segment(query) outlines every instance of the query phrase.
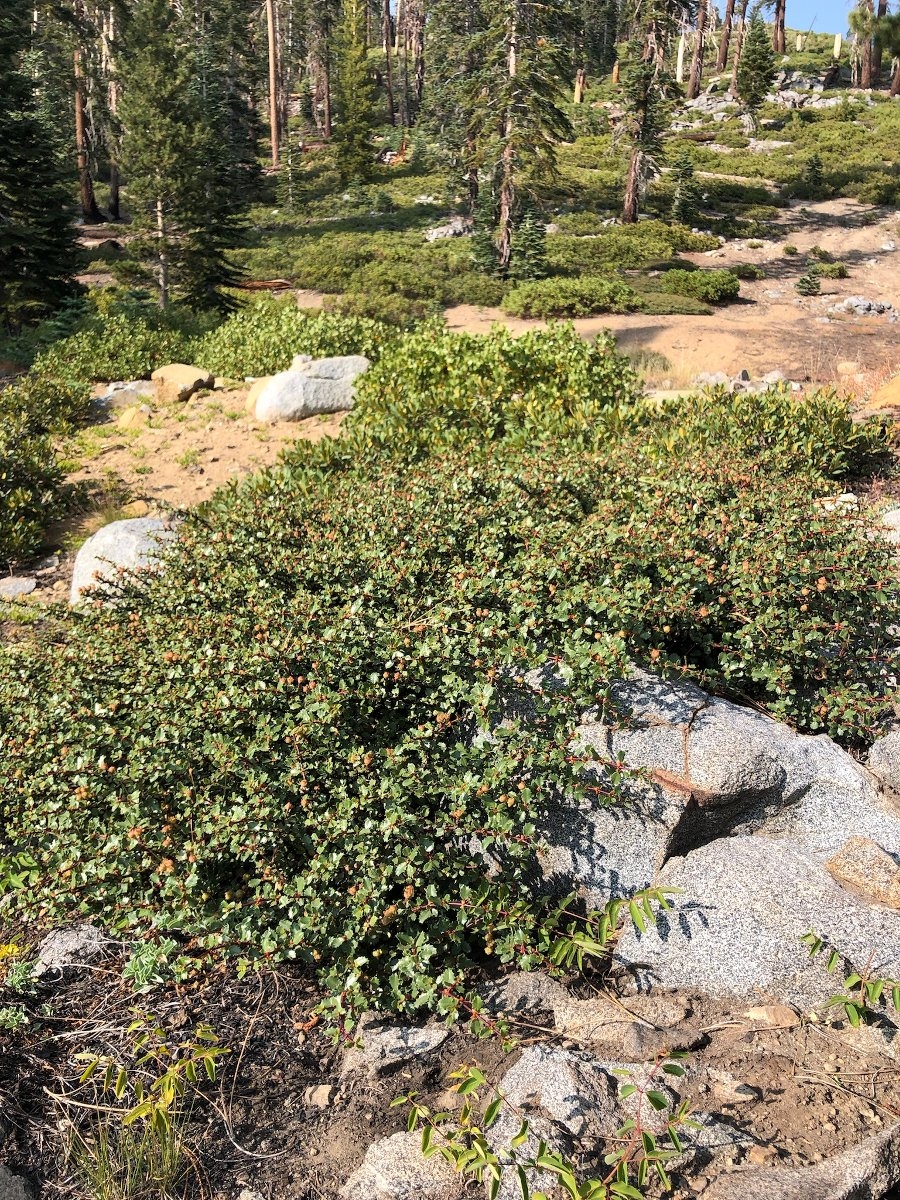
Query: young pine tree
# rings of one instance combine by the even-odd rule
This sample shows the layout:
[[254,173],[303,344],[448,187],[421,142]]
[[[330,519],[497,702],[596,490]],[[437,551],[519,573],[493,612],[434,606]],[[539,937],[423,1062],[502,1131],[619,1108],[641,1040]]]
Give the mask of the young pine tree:
[[672,176],[674,183],[674,189],[671,216],[673,222],[693,226],[701,201],[701,193],[696,181],[692,162],[686,152],[682,151],[675,160],[672,166]]
[[525,281],[543,278],[547,272],[546,232],[544,223],[532,209],[528,208],[514,231],[509,275],[511,279]]
[[11,5],[0,11],[0,205],[0,321],[13,328],[58,306],[71,294],[76,266],[72,200],[56,146],[56,136],[46,121],[34,83],[21,69],[29,38],[29,15],[24,6]]
[[373,79],[368,65],[366,35],[366,9],[361,0],[345,0],[343,18],[338,32],[335,95],[338,119],[333,136],[338,168],[344,184],[365,182],[373,175],[374,153],[372,142],[375,120]]
[[737,94],[754,127],[758,127],[758,113],[775,79],[776,69],[775,56],[766,26],[758,10],[754,10],[750,20],[749,27],[743,40],[736,76]]
[[129,26],[123,65],[123,93],[119,112],[122,128],[122,161],[135,225],[141,235],[129,249],[139,263],[137,276],[155,280],[161,308],[178,299],[197,309],[229,309],[234,305],[223,289],[238,282],[240,273],[228,258],[228,249],[241,242],[241,197],[235,195],[228,140],[221,125],[221,106],[210,102],[197,83],[201,77],[189,32],[167,0],[137,0]]

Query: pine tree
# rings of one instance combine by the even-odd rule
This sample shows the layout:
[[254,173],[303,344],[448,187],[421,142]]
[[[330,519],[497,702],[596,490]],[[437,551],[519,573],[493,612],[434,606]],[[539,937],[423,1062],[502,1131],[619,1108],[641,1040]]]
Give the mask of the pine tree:
[[344,183],[365,182],[372,176],[374,164],[373,134],[375,125],[374,86],[368,63],[366,36],[366,11],[362,0],[345,0],[344,13],[338,33],[335,95],[338,119],[333,136],[338,168]]
[[63,303],[72,293],[76,259],[71,198],[56,146],[56,133],[44,119],[35,83],[21,69],[29,38],[29,15],[23,7],[12,6],[0,12],[0,220],[0,321],[13,328],[32,317],[38,317]]
[[672,222],[689,225],[693,225],[701,202],[701,192],[696,182],[693,164],[686,152],[682,151],[672,165],[672,176],[674,183],[674,191],[671,212]]
[[525,281],[543,278],[547,272],[546,226],[534,210],[529,207],[514,231],[509,275],[511,279]]
[[754,127],[758,126],[758,113],[773,83],[776,72],[775,56],[764,21],[756,9],[751,17],[747,31],[742,43],[736,77],[737,81],[737,94]]
[[120,112],[122,127],[122,159],[135,226],[143,234],[129,249],[140,260],[139,274],[155,280],[162,308],[175,298],[193,307],[226,310],[234,305],[223,289],[238,282],[240,275],[226,252],[241,240],[241,197],[233,195],[233,166],[219,108],[207,105],[199,82],[202,77],[189,33],[166,0],[138,0],[129,26],[123,75],[125,83]]

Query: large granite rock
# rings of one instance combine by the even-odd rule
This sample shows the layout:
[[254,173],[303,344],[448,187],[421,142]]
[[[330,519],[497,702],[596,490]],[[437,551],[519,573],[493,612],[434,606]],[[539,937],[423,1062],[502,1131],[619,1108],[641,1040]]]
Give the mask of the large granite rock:
[[131,571],[151,567],[156,563],[165,544],[177,536],[173,523],[156,518],[145,517],[114,522],[102,528],[84,543],[76,555],[69,602],[76,604],[87,590],[114,580],[121,571]]
[[657,926],[642,934],[632,927],[626,928],[617,947],[617,960],[629,966],[640,989],[689,987],[710,995],[775,999],[806,1008],[822,1002],[837,990],[839,979],[825,970],[823,954],[813,961],[799,938],[812,929],[855,964],[865,964],[874,953],[874,973],[891,977],[900,976],[900,912],[871,904],[835,880],[806,848],[789,839],[756,835],[720,838],[666,864],[656,880],[660,885],[680,889],[671,911],[660,913]]
[[193,365],[183,364],[169,364],[159,368],[152,373],[151,378],[156,385],[156,396],[161,403],[184,402],[197,392],[214,386],[214,377],[211,373]]
[[362,356],[346,356],[313,360],[304,355],[296,357],[290,370],[272,376],[261,389],[256,399],[255,416],[259,421],[298,421],[314,415],[352,410],[355,397],[355,380],[369,368],[369,360]]
[[350,1047],[344,1057],[343,1073],[364,1070],[372,1077],[388,1074],[415,1059],[424,1057],[436,1050],[447,1040],[450,1031],[448,1025],[432,1024],[421,1026],[406,1026],[374,1014],[367,1014],[360,1020],[356,1033],[357,1044]]
[[885,784],[894,791],[900,792],[900,730],[893,730],[874,742],[870,749],[867,761],[868,768]]
[[[577,732],[575,742],[592,748],[598,760],[619,761],[644,773],[628,783],[622,801],[578,804],[564,798],[555,798],[542,833],[548,846],[540,861],[543,887],[558,891],[577,890],[590,904],[601,904],[614,895],[629,894],[653,883],[665,861],[720,837],[768,828],[792,833],[823,861],[835,853],[850,833],[873,837],[890,853],[900,852],[900,814],[880,798],[865,771],[827,736],[803,736],[764,715],[711,696],[691,684],[667,681],[642,670],[610,689],[617,713],[601,721],[586,719]],[[592,767],[602,781],[604,767]]]

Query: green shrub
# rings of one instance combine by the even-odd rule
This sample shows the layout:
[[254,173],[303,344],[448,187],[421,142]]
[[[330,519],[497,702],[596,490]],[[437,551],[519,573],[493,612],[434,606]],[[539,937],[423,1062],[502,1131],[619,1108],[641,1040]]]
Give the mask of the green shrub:
[[677,269],[664,272],[659,281],[659,291],[689,296],[704,302],[714,304],[726,303],[738,298],[740,290],[740,281],[730,270],[684,270]]
[[508,287],[505,281],[473,271],[469,271],[463,274],[452,276],[447,281],[445,296],[446,304],[462,304],[486,307],[495,307],[501,304]]
[[824,262],[821,261],[811,264],[808,274],[814,277],[832,279],[839,279],[846,278],[849,274],[848,269],[845,263],[840,261],[832,262]]
[[435,312],[435,302],[409,298],[403,294],[384,291],[358,291],[353,288],[339,296],[329,298],[326,304],[327,311],[349,318],[359,318],[372,320],[403,328],[409,328]]
[[36,374],[81,381],[107,381],[146,378],[159,366],[184,360],[190,339],[182,330],[168,328],[153,315],[135,315],[113,312],[107,315],[96,315],[89,318],[82,329],[50,347],[36,358],[33,369]]
[[737,263],[727,269],[740,280],[753,281],[763,280],[766,276],[765,270],[761,267],[755,264],[749,263]]
[[[807,729],[853,737],[872,729],[900,606],[888,545],[867,538],[863,524],[817,507],[808,479],[774,475],[726,441],[714,444],[717,413],[698,411],[709,446],[646,454],[642,437],[618,438],[595,452],[551,442],[544,451],[444,455],[402,468],[383,454],[344,469],[314,449],[301,464],[226,490],[185,523],[162,576],[121,584],[122,605],[87,608],[62,644],[0,654],[0,828],[7,858],[3,902],[6,920],[93,918],[132,936],[177,936],[193,958],[300,959],[318,970],[335,1020],[366,1007],[451,1011],[474,963],[536,966],[546,910],[527,889],[548,797],[561,790],[580,798],[586,783],[570,741],[581,711],[604,702],[607,681],[633,659],[758,703]],[[536,695],[524,682],[524,670],[544,665],[560,673],[566,686]],[[475,844],[487,849],[498,866],[489,883]]]
[[782,250],[783,256],[792,257],[799,255],[799,249],[793,244],[786,244]]
[[45,365],[41,372],[33,371],[0,392],[0,420],[8,414],[23,418],[29,434],[70,433],[89,417],[91,396],[89,384],[63,377],[48,374]]
[[231,316],[217,328],[195,342],[190,349],[191,359],[216,374],[231,378],[270,375],[287,369],[294,355],[304,352],[317,357],[358,353],[375,360],[395,333],[386,325],[363,317],[303,313],[292,300],[280,301],[264,299],[247,306]]
[[23,410],[11,411],[5,409],[6,392],[0,394],[0,439],[0,567],[28,558],[38,550],[46,522],[60,514],[59,492],[62,476],[49,437],[35,432],[31,416]]
[[514,286],[505,296],[502,303],[503,310],[511,316],[543,319],[557,317],[583,317],[605,312],[624,312],[636,310],[640,305],[634,290],[620,281],[593,276],[577,279],[563,279],[555,278],[532,281]]
[[710,315],[713,310],[709,305],[691,296],[675,294],[667,294],[660,291],[642,291],[638,293],[641,304],[640,311],[648,315],[686,315],[695,316]]
[[821,290],[821,284],[817,273],[810,272],[798,278],[795,284],[795,290],[802,296],[811,296],[819,294]]

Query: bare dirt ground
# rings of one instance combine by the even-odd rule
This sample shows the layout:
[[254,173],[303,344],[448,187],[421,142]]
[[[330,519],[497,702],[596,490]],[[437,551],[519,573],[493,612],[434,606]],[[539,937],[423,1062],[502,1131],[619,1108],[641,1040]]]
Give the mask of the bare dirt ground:
[[[766,270],[766,279],[741,283],[742,302],[717,309],[711,316],[602,315],[573,322],[583,336],[590,337],[605,329],[613,331],[625,353],[650,352],[662,355],[670,363],[653,383],[668,377],[672,386],[686,386],[697,373],[723,371],[732,376],[746,368],[754,378],[779,368],[788,378],[823,383],[838,379],[838,363],[859,363],[861,378],[852,380],[861,396],[900,365],[900,325],[885,315],[826,317],[826,310],[848,296],[859,295],[900,306],[900,214],[841,199],[792,207],[781,215],[782,238],[774,241],[731,241],[717,251],[682,255],[699,266],[725,268],[738,263],[754,263]],[[822,280],[821,295],[809,298],[798,296],[793,284],[807,270],[805,256],[815,245],[848,265],[848,279]],[[543,322],[508,318],[498,309],[457,306],[446,313],[449,328],[467,332],[486,332],[497,321],[517,332],[540,327]],[[785,257],[783,246],[794,245],[799,254]]]

